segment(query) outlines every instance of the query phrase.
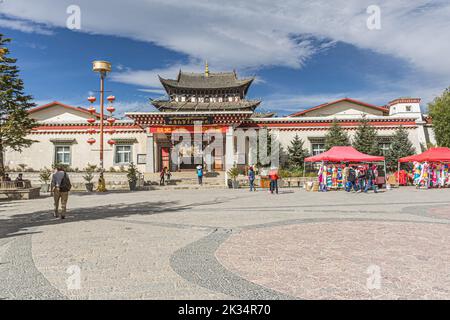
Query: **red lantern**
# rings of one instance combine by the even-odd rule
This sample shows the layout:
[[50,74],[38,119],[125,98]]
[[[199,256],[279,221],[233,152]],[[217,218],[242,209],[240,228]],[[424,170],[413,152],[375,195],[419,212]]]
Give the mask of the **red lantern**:
[[112,103],[113,102],[114,102],[116,98],[114,97],[116,96],[111,96],[113,95],[109,96],[108,95],[107,100]]
[[88,100],[90,103],[94,103],[96,100],[96,98],[94,96],[90,96],[89,98],[88,96]]
[[95,107],[92,106],[88,108],[88,110],[91,114],[96,112],[96,111]]
[[109,139],[107,143],[112,146],[112,145],[116,144],[116,141],[112,139],[110,139],[110,141]]
[[92,118],[88,118],[90,119],[87,119],[87,122],[91,124],[95,123],[96,119]]
[[116,109],[111,105],[107,107],[106,110],[111,113],[113,113]]
[[93,138],[90,138],[86,141],[91,145],[93,144],[97,141]]
[[113,134],[117,131],[113,129],[109,130],[108,131],[109,134]]
[[88,128],[87,133],[91,134],[95,134],[96,132],[96,130],[94,129],[89,129]]
[[116,120],[116,119],[112,117],[108,117],[110,118],[107,118],[107,122],[110,122],[108,123],[113,124]]

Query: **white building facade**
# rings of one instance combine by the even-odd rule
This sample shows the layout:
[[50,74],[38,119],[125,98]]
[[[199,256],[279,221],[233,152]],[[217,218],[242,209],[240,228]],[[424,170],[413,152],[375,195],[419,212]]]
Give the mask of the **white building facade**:
[[[159,172],[165,165],[173,170],[184,170],[179,166],[175,168],[168,158],[172,147],[171,134],[174,130],[182,127],[192,134],[192,119],[209,119],[206,128],[215,128],[223,137],[224,154],[214,154],[215,161],[210,170],[226,171],[235,163],[244,161],[248,166],[257,162],[248,155],[239,154],[236,145],[239,133],[251,129],[265,128],[278,131],[277,140],[286,149],[297,134],[304,142],[304,146],[314,155],[325,151],[325,134],[335,119],[352,138],[362,118],[366,117],[376,130],[380,139],[380,147],[386,149],[390,147],[390,138],[398,127],[402,126],[408,131],[410,140],[419,154],[428,144],[436,144],[430,118],[421,112],[420,99],[406,98],[396,99],[383,106],[377,106],[347,98],[339,100],[327,103],[284,117],[269,117],[246,110],[222,111],[201,111],[145,112],[128,114],[129,120],[118,120],[112,125],[106,127],[104,167],[108,171],[116,171],[127,166],[132,162],[137,165],[140,172],[147,173]],[[90,113],[86,108],[70,106],[60,102],[53,102],[36,108],[30,111],[30,116],[37,120],[38,125],[28,137],[36,142],[21,152],[15,152],[8,149],[5,153],[5,166],[12,170],[24,165],[30,170],[39,170],[52,167],[55,163],[61,163],[81,172],[89,164],[99,164],[99,115]],[[93,125],[86,121],[93,117],[97,120]],[[92,144],[86,142],[92,137],[97,141]],[[115,144],[107,144],[107,140],[114,140]],[[169,120],[176,119],[176,123]]]

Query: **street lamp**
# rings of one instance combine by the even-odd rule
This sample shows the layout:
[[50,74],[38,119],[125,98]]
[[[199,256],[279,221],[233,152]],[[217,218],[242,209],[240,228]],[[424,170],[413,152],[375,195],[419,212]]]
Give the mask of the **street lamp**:
[[[106,185],[104,177],[104,128],[105,124],[104,105],[104,80],[109,72],[111,71],[111,63],[104,61],[93,61],[93,71],[100,73],[100,142],[100,174],[97,191],[102,192],[106,192]],[[114,123],[116,119],[112,117],[112,113],[116,110],[112,105],[115,99],[114,95],[107,98],[110,103],[107,109],[110,113],[110,115],[107,120],[107,121],[111,127]],[[87,99],[92,105],[97,99],[92,96]],[[96,142],[94,138],[89,138],[87,142],[92,145]],[[95,113],[95,107],[91,106],[88,110],[93,114]],[[111,146],[115,144],[115,140],[111,139],[107,141]],[[89,123],[94,124],[95,122],[95,117],[87,120]],[[94,128],[87,131],[92,134],[97,132]],[[114,129],[109,131],[110,134],[114,133]]]

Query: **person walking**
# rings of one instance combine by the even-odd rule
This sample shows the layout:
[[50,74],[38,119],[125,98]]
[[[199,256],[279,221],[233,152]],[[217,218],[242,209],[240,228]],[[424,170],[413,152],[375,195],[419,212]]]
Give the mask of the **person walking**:
[[358,169],[357,179],[358,187],[358,191],[356,192],[360,192],[364,191],[365,186],[366,172],[364,167],[362,166],[361,165]]
[[168,185],[171,178],[171,174],[172,175],[169,169],[167,167],[166,174],[166,182]]
[[373,165],[373,166],[369,168],[366,175],[367,179],[366,188],[365,186],[364,192],[367,193],[369,189],[373,189],[376,194],[377,192],[377,186],[376,182],[377,176],[377,172],[376,165]]
[[347,178],[346,191],[349,192],[353,189],[355,191],[357,191],[356,180],[356,172],[354,168],[352,167],[349,168],[349,173]]
[[197,165],[197,173],[198,181],[199,185],[202,185],[203,179],[203,168],[200,164],[198,167]]
[[165,183],[165,176],[167,168],[168,167],[163,167],[163,168],[160,173],[160,184],[162,187]]
[[256,191],[254,184],[255,180],[255,172],[253,168],[254,167],[250,167],[248,173],[248,177],[249,181],[250,191]]
[[269,171],[270,185],[270,190],[271,194],[273,194],[275,190],[276,194],[278,194],[278,180],[279,178],[277,169],[273,169]]
[[344,168],[343,171],[342,175],[343,177],[343,183],[344,189],[347,184],[350,168],[349,163],[346,163]]
[[[65,219],[66,212],[67,208],[67,204],[69,195],[69,191],[71,190],[71,183],[69,177],[62,167],[58,166],[56,172],[52,175],[51,189],[53,193],[54,201],[54,218],[60,216],[61,219]],[[59,214],[59,204],[61,201],[61,214]]]

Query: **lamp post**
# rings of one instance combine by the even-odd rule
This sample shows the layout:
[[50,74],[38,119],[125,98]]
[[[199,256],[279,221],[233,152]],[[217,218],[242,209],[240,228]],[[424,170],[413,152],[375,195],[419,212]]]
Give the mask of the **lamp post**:
[[[104,81],[107,75],[111,70],[111,63],[104,61],[93,61],[93,71],[100,73],[100,141],[100,175],[98,183],[97,191],[102,192],[106,192],[106,185],[104,177],[104,129],[105,125],[104,104]],[[111,105],[106,110],[110,112],[110,116],[106,121],[112,126],[116,120],[112,116],[112,114],[116,109]],[[112,104],[115,99],[115,96],[110,96],[106,99]],[[95,102],[97,98],[90,96],[88,100],[91,104]],[[87,142],[92,145],[96,142],[94,138],[90,138]],[[88,119],[88,123],[95,124],[95,118]],[[95,112],[95,108],[92,106],[88,109],[92,114]],[[114,140],[110,139],[107,144],[113,145],[116,144]],[[96,132],[95,128],[87,131],[92,134]],[[110,134],[114,133],[114,130],[110,130]]]

